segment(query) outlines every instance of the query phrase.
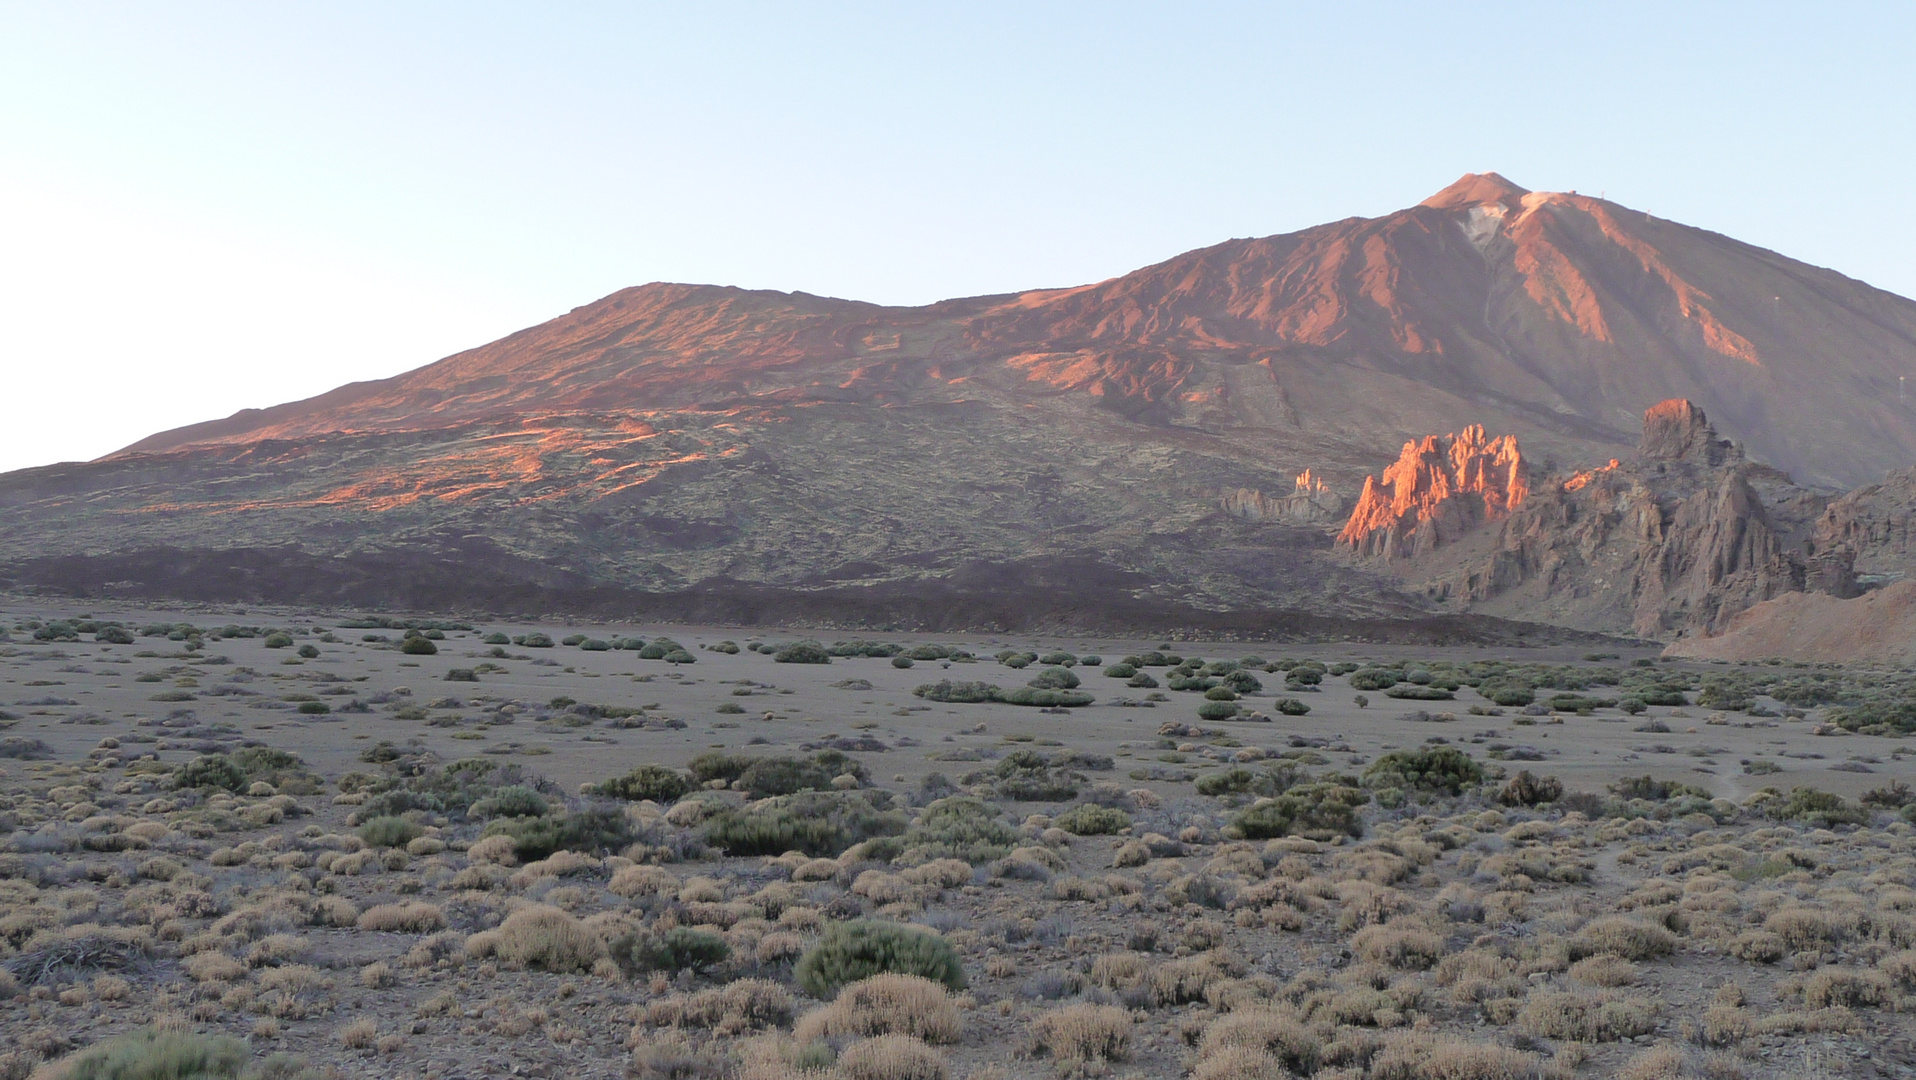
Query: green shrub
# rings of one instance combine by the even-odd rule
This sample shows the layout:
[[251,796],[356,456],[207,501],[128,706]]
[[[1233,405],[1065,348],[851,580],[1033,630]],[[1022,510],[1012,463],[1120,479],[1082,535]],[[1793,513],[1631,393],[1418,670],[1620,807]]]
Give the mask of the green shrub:
[[661,803],[671,803],[683,797],[690,789],[690,785],[681,772],[656,764],[645,764],[636,767],[623,776],[597,785],[597,793],[610,797],[632,801],[650,800]]
[[1484,781],[1483,768],[1463,751],[1448,746],[1392,751],[1382,755],[1363,773],[1366,784],[1374,788],[1391,787],[1429,791],[1455,796]]
[[482,638],[482,643],[495,646],[503,646],[511,643],[511,639],[506,634],[498,632],[494,632],[486,635]]
[[317,1075],[301,1068],[295,1060],[277,1054],[256,1064],[246,1044],[234,1038],[150,1029],[103,1040],[54,1065],[46,1074],[64,1080],[298,1080]]
[[793,794],[800,791],[829,789],[836,774],[818,762],[783,756],[761,759],[750,765],[739,777],[737,783],[754,799]]
[[1255,772],[1241,766],[1235,766],[1222,772],[1200,777],[1196,783],[1198,794],[1210,796],[1225,796],[1251,794],[1270,797],[1280,795],[1308,779],[1302,768],[1294,763],[1286,761],[1268,765]]
[[759,759],[748,755],[735,755],[716,750],[709,750],[693,757],[687,765],[695,780],[702,784],[721,779],[729,782],[736,780]]
[[435,655],[438,651],[437,647],[431,640],[421,636],[405,638],[401,645],[400,651],[407,655]]
[[331,708],[327,703],[316,701],[308,701],[297,704],[296,711],[301,714],[310,715],[322,715],[331,713]]
[[228,756],[215,754],[202,756],[190,762],[184,763],[175,770],[175,785],[182,788],[212,788],[235,792],[243,790],[249,784],[244,773]]
[[1765,816],[1778,821],[1801,821],[1814,826],[1828,828],[1838,825],[1867,823],[1870,811],[1849,802],[1838,795],[1805,786],[1799,786],[1792,789],[1788,796],[1771,799],[1761,804],[1761,809]]
[[730,948],[724,938],[712,932],[679,925],[661,934],[637,933],[622,935],[610,944],[611,956],[629,973],[694,971],[699,972],[725,962],[730,957]]
[[364,822],[358,830],[358,837],[370,846],[380,848],[393,848],[402,847],[423,834],[423,828],[417,824],[404,818],[393,816],[380,816]]
[[773,656],[774,662],[805,664],[829,664],[833,661],[828,651],[817,642],[803,641],[789,644],[777,650]]
[[628,845],[632,838],[630,828],[623,813],[615,807],[589,807],[563,816],[552,815],[528,818],[504,818],[492,820],[484,831],[483,836],[504,835],[512,840],[515,854],[522,860],[543,859],[559,849],[591,854],[620,849]]
[[1114,678],[1128,679],[1136,674],[1138,669],[1130,663],[1120,662],[1103,667],[1104,674]]
[[1001,700],[1004,691],[998,686],[982,682],[955,682],[945,678],[934,684],[922,685],[914,689],[913,694],[930,701],[945,703],[980,703]]
[[1291,716],[1301,716],[1309,713],[1311,709],[1309,705],[1298,699],[1286,697],[1277,699],[1274,704],[1274,708],[1281,714]]
[[517,644],[529,648],[555,648],[553,640],[550,636],[541,632],[533,632],[525,635],[521,638],[516,640]]
[[1038,707],[1080,707],[1092,704],[1095,699],[1091,693],[1081,691],[1032,687],[1018,687],[1005,692],[998,700],[1007,704]]
[[491,795],[472,803],[467,812],[472,816],[480,818],[535,817],[547,815],[551,810],[547,800],[531,788],[521,785],[510,785],[496,789]]
[[1264,839],[1292,835],[1328,841],[1340,835],[1362,837],[1363,825],[1357,810],[1369,801],[1369,796],[1359,789],[1328,782],[1298,785],[1266,802],[1261,802],[1240,812],[1230,822],[1248,839]]
[[1113,835],[1131,826],[1131,816],[1123,810],[1092,803],[1077,805],[1054,819],[1054,825],[1068,833],[1084,836]]
[[773,856],[796,850],[817,857],[836,857],[852,846],[872,838],[898,835],[906,831],[906,816],[888,807],[889,796],[878,792],[832,792],[818,791],[770,798],[742,807],[725,809],[712,817],[704,826],[704,841],[732,856]]
[[1487,681],[1478,687],[1479,694],[1496,705],[1506,707],[1520,707],[1532,704],[1536,698],[1534,690],[1524,685],[1508,683],[1494,683]]
[[320,651],[316,646],[309,643],[300,645],[296,651],[297,656],[306,659],[313,659],[320,656]]
[[891,664],[894,668],[903,669],[908,669],[914,666],[914,662],[913,658],[907,655],[901,654],[891,658]]
[[1063,666],[1053,666],[1045,669],[1027,683],[1030,687],[1042,689],[1067,690],[1077,688],[1080,684],[1080,678]]
[[1211,721],[1220,721],[1229,719],[1236,716],[1241,711],[1239,706],[1234,702],[1212,701],[1206,701],[1197,708],[1197,714],[1201,719]]
[[1399,683],[1385,689],[1384,692],[1387,697],[1410,700],[1453,700],[1455,695],[1453,691],[1433,686],[1410,683]]
[[819,999],[832,999],[842,987],[882,973],[913,974],[939,983],[952,990],[963,990],[967,983],[960,959],[952,945],[936,932],[907,925],[860,919],[832,924],[818,943],[804,953],[793,970],[798,984]]
[[1017,801],[1055,802],[1077,797],[1079,777],[1064,769],[1056,767],[1042,755],[1027,749],[1019,749],[1005,756],[988,774],[967,776],[967,782],[989,782],[1000,797]]
[[1709,793],[1704,789],[1676,781],[1659,780],[1647,775],[1636,777],[1627,777],[1610,783],[1607,790],[1619,799],[1660,802],[1679,797],[1692,797],[1709,798]]
[[1153,689],[1158,688],[1160,684],[1157,679],[1147,672],[1140,671],[1125,682],[1128,688]]
[[696,663],[696,657],[687,650],[680,648],[675,648],[666,652],[662,659],[667,663],[678,665]]
[[265,648],[272,649],[286,648],[292,646],[294,642],[293,638],[285,632],[275,631],[265,637],[262,643]]
[[1350,673],[1348,680],[1353,690],[1366,691],[1384,690],[1398,684],[1401,680],[1401,673],[1395,670],[1386,668],[1365,668]]
[[1206,690],[1204,694],[1206,700],[1227,702],[1236,701],[1239,693],[1227,685],[1219,685]]
[[1005,857],[1020,840],[1018,830],[998,818],[990,806],[970,796],[952,796],[932,802],[902,836],[900,862],[921,863],[944,858],[956,858],[976,865]]

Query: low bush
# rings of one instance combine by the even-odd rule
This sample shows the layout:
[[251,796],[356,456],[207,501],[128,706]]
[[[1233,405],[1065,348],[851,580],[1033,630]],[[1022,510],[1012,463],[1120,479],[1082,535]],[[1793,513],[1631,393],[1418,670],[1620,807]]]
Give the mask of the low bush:
[[406,637],[402,642],[400,650],[403,654],[425,656],[434,655],[439,651],[433,641],[422,636]]
[[484,829],[484,837],[505,836],[511,840],[515,855],[524,862],[544,858],[556,851],[565,850],[595,854],[621,849],[631,842],[632,834],[624,814],[615,807],[586,807],[567,814],[525,818],[497,818]]
[[541,817],[550,813],[550,806],[546,799],[537,792],[523,785],[509,785],[497,789],[490,795],[471,804],[468,811],[470,816],[480,818],[524,817]]
[[1415,700],[1452,700],[1455,696],[1454,692],[1443,688],[1412,683],[1399,683],[1388,687],[1384,691],[1385,695],[1394,699]]
[[931,803],[901,837],[902,852],[897,861],[911,863],[923,863],[941,859],[957,859],[976,865],[1004,858],[1020,840],[1019,831],[1005,822],[983,801],[967,796],[951,796]]
[[1266,839],[1294,835],[1316,840],[1331,840],[1338,836],[1361,837],[1364,824],[1356,811],[1369,801],[1369,795],[1358,789],[1334,783],[1320,782],[1294,787],[1271,799],[1243,810],[1230,823],[1248,839]]
[[1352,689],[1360,691],[1372,691],[1385,690],[1399,684],[1402,678],[1401,672],[1387,668],[1364,668],[1349,674],[1348,681]]
[[293,1059],[277,1055],[255,1063],[247,1044],[233,1038],[151,1029],[107,1039],[33,1074],[51,1080],[302,1080],[320,1075],[304,1069]]
[[796,850],[815,857],[835,857],[853,845],[878,837],[897,836],[906,831],[906,816],[890,807],[890,796],[875,792],[808,792],[762,800],[744,807],[725,809],[708,820],[703,833],[704,841],[733,857],[778,855]]
[[1197,708],[1197,714],[1200,719],[1211,721],[1219,721],[1231,719],[1241,713],[1241,707],[1234,702],[1220,701],[1206,701]]
[[1499,790],[1497,797],[1498,802],[1510,806],[1534,806],[1556,801],[1563,795],[1563,786],[1560,780],[1552,776],[1538,777],[1526,770],[1509,779]]
[[1076,1004],[1042,1013],[1031,1025],[1030,1032],[1034,1049],[1048,1055],[1065,1067],[1125,1060],[1129,1056],[1133,1022],[1131,1015],[1125,1009],[1110,1005]]
[[698,972],[723,963],[730,957],[730,947],[721,935],[707,930],[678,926],[661,933],[643,932],[624,935],[615,940],[609,948],[613,959],[629,973],[694,971]]
[[1426,791],[1455,796],[1481,783],[1485,777],[1482,767],[1467,754],[1453,747],[1445,746],[1393,751],[1381,755],[1364,773],[1365,783],[1374,788],[1393,787]]
[[941,984],[952,990],[965,989],[966,980],[960,959],[951,944],[934,931],[901,924],[860,919],[830,924],[823,937],[800,957],[793,974],[801,987],[818,998],[831,999],[845,986],[884,973],[916,975]]
[[831,656],[823,646],[816,642],[804,641],[789,644],[777,650],[773,655],[774,662],[782,663],[813,664],[830,664],[832,660]]
[[404,818],[393,816],[379,816],[364,822],[358,829],[358,837],[369,846],[379,848],[398,848],[423,835],[424,831],[420,825]]
[[474,934],[466,940],[466,955],[473,960],[495,956],[508,963],[555,972],[586,971],[605,954],[604,942],[577,919],[556,907],[535,905],[519,909],[508,916],[498,928]]
[[636,767],[626,774],[597,785],[595,793],[609,797],[631,801],[651,800],[663,804],[675,802],[690,790],[690,784],[679,771],[655,764],[645,764]]
[[793,1032],[800,1043],[811,1043],[822,1039],[896,1034],[907,1035],[932,1043],[955,1043],[963,1036],[964,1016],[941,983],[915,974],[885,973],[844,986],[830,1005],[803,1017]]
[[1131,826],[1131,816],[1123,810],[1091,803],[1086,803],[1074,807],[1057,817],[1052,824],[1071,834],[1086,836],[1109,835],[1118,833]]

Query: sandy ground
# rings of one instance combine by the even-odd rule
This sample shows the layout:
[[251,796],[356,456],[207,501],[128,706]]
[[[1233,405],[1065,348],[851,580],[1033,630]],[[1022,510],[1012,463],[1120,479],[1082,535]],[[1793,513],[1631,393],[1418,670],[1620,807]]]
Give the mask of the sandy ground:
[[[1160,704],[1089,667],[1076,668],[1098,703],[1059,715],[1003,704],[937,704],[912,696],[913,688],[943,678],[1021,686],[1037,668],[1013,671],[992,659],[1002,649],[1096,654],[1108,661],[1166,644],[1185,657],[1310,657],[1328,662],[1407,658],[1576,663],[1588,647],[1517,649],[1356,645],[1272,646],[1251,642],[862,634],[662,625],[474,623],[474,632],[450,631],[434,657],[405,657],[391,645],[401,631],[340,628],[355,613],[256,609],[159,610],[15,601],[0,607],[0,625],[83,615],[140,624],[186,622],[205,627],[234,624],[302,630],[321,655],[305,662],[256,638],[224,638],[189,656],[178,642],[142,637],[131,645],[35,643],[16,630],[0,649],[0,707],[18,718],[10,733],[43,739],[63,758],[82,756],[104,736],[232,724],[232,734],[300,754],[326,776],[350,771],[367,745],[380,740],[428,748],[447,760],[488,752],[519,761],[572,789],[649,761],[678,766],[709,748],[790,750],[836,738],[869,735],[889,749],[860,753],[876,779],[912,782],[935,770],[954,776],[980,766],[933,760],[960,747],[1002,747],[1008,736],[1052,740],[1119,759],[1119,772],[1180,763],[1158,761],[1157,730],[1165,722],[1197,723],[1198,694],[1172,693]],[[1266,688],[1243,703],[1273,716],[1273,723],[1213,723],[1247,746],[1282,750],[1295,737],[1329,740],[1333,765],[1358,766],[1380,752],[1443,738],[1483,754],[1491,746],[1532,747],[1545,756],[1518,766],[1556,775],[1571,789],[1597,790],[1618,776],[1652,773],[1738,800],[1760,788],[1810,785],[1851,796],[1916,771],[1890,754],[1901,741],[1861,736],[1816,737],[1816,711],[1801,719],[1730,716],[1724,725],[1709,725],[1707,708],[1655,708],[1636,718],[1611,710],[1562,717],[1472,716],[1467,708],[1488,705],[1466,686],[1452,702],[1399,701],[1372,692],[1364,709],[1341,677],[1326,678],[1321,692],[1291,695],[1278,676],[1264,676]],[[903,670],[882,658],[838,658],[828,665],[787,664],[748,650],[732,656],[703,648],[722,641],[775,643],[840,637],[956,646],[979,655],[978,663],[923,662]],[[492,631],[601,638],[670,636],[694,654],[694,665],[641,660],[635,652],[506,646],[501,660],[479,638]],[[683,728],[574,727],[531,719],[559,697],[683,721]],[[408,692],[427,720],[395,720],[387,703],[366,713],[299,714],[283,696],[305,693],[335,706]],[[1276,716],[1270,705],[1279,696],[1298,696],[1312,707],[1303,717]],[[1739,763],[1759,758],[1777,762],[1783,772],[1748,777]],[[497,665],[474,682],[447,682],[449,670]],[[193,756],[184,737],[162,760]],[[518,720],[498,726],[499,706],[516,709]],[[1617,664],[1657,654],[1620,649]],[[1411,722],[1419,714],[1455,717],[1452,722]],[[1868,772],[1832,769],[1859,757]],[[1668,733],[1634,729],[1660,719]],[[1187,772],[1209,764],[1200,756],[1185,763]],[[339,643],[320,641],[319,629],[330,629]]]

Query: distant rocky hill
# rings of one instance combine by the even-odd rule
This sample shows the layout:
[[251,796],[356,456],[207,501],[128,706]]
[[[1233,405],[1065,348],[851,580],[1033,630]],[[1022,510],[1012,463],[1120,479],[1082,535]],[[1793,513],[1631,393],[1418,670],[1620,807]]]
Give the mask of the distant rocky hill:
[[1860,539],[1891,548],[1890,511],[1879,509],[1885,499],[1853,495],[1838,499],[1797,485],[1779,470],[1748,461],[1739,445],[1720,437],[1701,408],[1677,398],[1647,409],[1637,451],[1625,458],[1530,485],[1514,438],[1487,440],[1481,429],[1407,445],[1380,485],[1370,481],[1339,542],[1440,602],[1458,601],[1469,609],[1648,637],[1714,634],[1741,611],[1784,594],[1810,592],[1846,599],[1862,592],[1854,571]]
[[[1102,283],[898,308],[814,296],[665,283],[627,289],[544,324],[394,378],[147,437],[109,458],[0,475],[0,585],[77,592],[519,610],[639,610],[713,619],[1008,624],[1039,618],[1076,625],[1305,627],[1314,618],[1381,624],[1475,613],[1647,632],[1717,624],[1718,596],[1760,597],[1794,579],[1785,557],[1819,529],[1887,567],[1910,559],[1903,480],[1828,506],[1828,495],[1916,465],[1916,424],[1897,380],[1916,366],[1916,304],[1826,270],[1582,194],[1533,192],[1484,173],[1394,214],[1214,245]],[[1577,492],[1540,481],[1633,452],[1642,410],[1669,397],[1695,401],[1749,456],[1731,483],[1666,527],[1709,532],[1757,496],[1778,556],[1757,531],[1706,543],[1735,566],[1700,595],[1687,563],[1610,582],[1588,597],[1542,585],[1569,556],[1561,535],[1594,527],[1578,516],[1621,480],[1596,474]],[[1476,519],[1426,514],[1427,493],[1383,500],[1363,484],[1409,440],[1435,457],[1421,475],[1497,495],[1477,512],[1514,545],[1434,587],[1379,566],[1490,545]],[[1725,468],[1686,452],[1655,459],[1704,484]],[[1363,528],[1357,556],[1335,541],[1351,507],[1389,528]],[[1824,526],[1771,499],[1786,487],[1833,515]]]

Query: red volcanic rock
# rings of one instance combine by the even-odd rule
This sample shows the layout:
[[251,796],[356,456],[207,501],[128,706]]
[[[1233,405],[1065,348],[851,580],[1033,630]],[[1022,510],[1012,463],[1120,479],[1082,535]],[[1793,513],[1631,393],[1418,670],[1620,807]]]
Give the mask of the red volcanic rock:
[[1481,425],[1470,425],[1457,435],[1433,436],[1405,444],[1399,459],[1384,471],[1381,481],[1368,476],[1357,503],[1338,541],[1368,555],[1407,556],[1431,549],[1482,522],[1500,519],[1522,503],[1529,492],[1525,463],[1513,434],[1490,439]]
[[1674,398],[1659,402],[1646,411],[1638,455],[1651,460],[1678,461],[1687,460],[1713,467],[1723,465],[1742,455],[1731,441],[1719,438],[1702,409],[1687,399]]

